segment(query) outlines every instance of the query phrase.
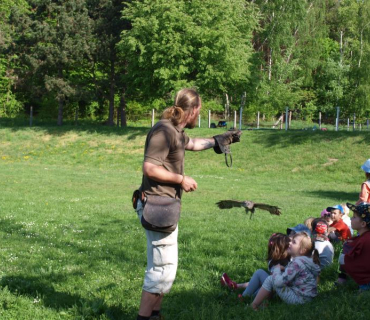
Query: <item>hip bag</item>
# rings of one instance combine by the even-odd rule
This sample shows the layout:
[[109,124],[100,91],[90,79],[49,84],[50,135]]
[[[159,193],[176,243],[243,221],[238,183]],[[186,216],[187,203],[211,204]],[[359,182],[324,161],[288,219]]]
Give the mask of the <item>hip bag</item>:
[[148,230],[167,233],[172,233],[176,228],[178,222],[180,218],[181,206],[181,199],[173,198],[162,196],[150,195],[146,195],[144,201],[144,207],[143,214],[141,219],[141,223],[144,228]]

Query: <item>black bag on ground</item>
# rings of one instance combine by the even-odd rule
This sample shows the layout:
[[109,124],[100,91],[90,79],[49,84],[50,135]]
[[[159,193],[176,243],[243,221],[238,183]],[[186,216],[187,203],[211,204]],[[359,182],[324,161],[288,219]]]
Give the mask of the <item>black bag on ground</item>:
[[172,233],[176,228],[178,222],[180,218],[181,206],[181,201],[180,199],[161,196],[150,195],[146,195],[146,201],[145,199],[143,214],[141,219],[141,223],[144,228],[148,230],[167,233]]

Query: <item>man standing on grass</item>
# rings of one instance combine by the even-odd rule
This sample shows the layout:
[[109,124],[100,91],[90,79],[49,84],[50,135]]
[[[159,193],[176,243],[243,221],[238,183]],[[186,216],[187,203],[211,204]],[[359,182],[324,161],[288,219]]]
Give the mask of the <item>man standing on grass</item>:
[[[191,129],[195,127],[201,108],[201,98],[195,90],[189,89],[182,89],[176,95],[174,105],[163,112],[162,118],[150,131],[147,136],[144,153],[143,174],[143,179],[141,190],[147,195],[163,196],[173,198],[181,198],[182,191],[191,192],[197,190],[197,182],[189,176],[184,176],[184,160],[185,150],[196,151],[205,150],[214,147],[216,152],[220,152],[216,139],[227,144],[239,141],[235,136],[235,132],[229,131],[213,138],[189,138],[184,131],[184,127]],[[147,267],[145,273],[139,312],[137,319],[161,319],[160,310],[164,294],[169,292],[175,279],[178,261],[178,247],[177,242],[178,226],[172,233],[157,232],[145,229],[147,241]],[[142,217],[144,206],[143,202],[139,199],[136,209],[140,222]]]

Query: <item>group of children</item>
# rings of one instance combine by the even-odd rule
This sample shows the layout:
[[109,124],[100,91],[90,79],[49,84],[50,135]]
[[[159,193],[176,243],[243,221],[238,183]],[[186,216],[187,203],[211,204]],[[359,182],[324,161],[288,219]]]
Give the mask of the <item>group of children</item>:
[[[370,159],[368,159],[361,168],[365,171],[366,181],[362,184],[359,199],[354,205],[350,203],[329,207],[322,211],[319,218],[308,218],[304,223],[287,229],[287,234],[275,233],[271,236],[268,242],[268,272],[260,269],[255,272],[249,282],[239,283],[233,282],[225,272],[221,278],[221,284],[234,290],[243,289],[243,293],[238,296],[242,300],[246,297],[254,297],[252,308],[257,311],[259,306],[275,292],[282,300],[289,304],[302,304],[312,300],[317,294],[317,285],[321,270],[333,263],[334,253],[333,243],[342,243],[343,247],[339,259],[339,276],[336,284],[343,284],[349,275],[358,285],[360,290],[370,290]],[[353,213],[353,217],[349,218],[350,209]]]

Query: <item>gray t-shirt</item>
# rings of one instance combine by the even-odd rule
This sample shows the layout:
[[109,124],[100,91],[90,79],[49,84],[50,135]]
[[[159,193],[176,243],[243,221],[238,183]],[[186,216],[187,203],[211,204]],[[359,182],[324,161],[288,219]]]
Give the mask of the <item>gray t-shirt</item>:
[[[184,164],[185,148],[190,139],[186,134],[183,129],[174,126],[170,120],[161,120],[155,124],[148,134],[145,145],[144,158],[144,162],[148,162],[160,166],[173,173],[184,174]],[[145,176],[143,178],[143,191],[150,195],[155,195],[168,196],[172,198],[181,198],[182,189],[179,184],[173,184],[157,182]]]
[[315,241],[315,249],[317,249],[319,254],[320,265],[321,269],[325,268],[333,262],[334,253],[334,249],[330,241],[323,241],[317,240],[319,241]]

